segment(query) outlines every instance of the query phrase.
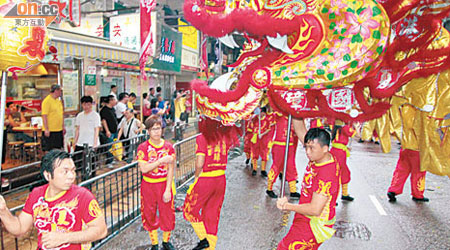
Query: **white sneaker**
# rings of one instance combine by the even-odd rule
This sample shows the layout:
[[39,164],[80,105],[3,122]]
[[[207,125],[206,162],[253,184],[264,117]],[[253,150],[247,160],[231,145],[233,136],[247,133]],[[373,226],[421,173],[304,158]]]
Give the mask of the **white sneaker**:
[[114,165],[112,164],[108,164],[105,166],[109,169],[114,169]]

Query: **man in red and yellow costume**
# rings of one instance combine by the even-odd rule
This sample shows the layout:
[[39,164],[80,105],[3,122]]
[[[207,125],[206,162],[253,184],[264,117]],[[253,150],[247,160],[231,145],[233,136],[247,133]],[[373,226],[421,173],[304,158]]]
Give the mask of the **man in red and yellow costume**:
[[199,123],[199,129],[201,133],[196,140],[196,156],[195,181],[189,188],[185,199],[184,210],[184,218],[191,223],[200,241],[193,250],[206,249],[214,250],[217,242],[217,236],[220,214],[224,198],[226,187],[226,182],[225,173],[227,162],[228,152],[231,146],[235,145],[240,131],[236,126],[224,126],[220,122],[207,118],[203,118]]
[[253,168],[252,175],[254,177],[257,173],[258,164],[257,162],[260,156],[261,158],[261,177],[267,177],[266,166],[268,160],[269,148],[269,144],[272,138],[271,135],[271,126],[273,125],[271,117],[267,115],[267,111],[266,107],[261,107],[261,113],[260,117],[255,117],[256,122],[252,123],[252,129],[253,133],[251,141],[251,155]]
[[[273,198],[277,198],[277,196],[273,191],[273,186],[276,179],[282,169],[283,169],[287,135],[288,118],[278,113],[274,113],[275,128],[275,132],[272,144],[272,155],[273,163],[268,175],[268,184],[266,192],[269,197]],[[300,194],[297,192],[296,183],[298,174],[297,173],[295,162],[295,157],[297,145],[298,140],[293,131],[295,131],[292,128],[288,147],[289,154],[288,152],[286,174],[286,180],[288,181],[290,192],[290,198],[299,198]]]
[[306,134],[304,139],[305,143],[305,149],[307,156],[310,161],[307,167],[303,180],[300,200],[298,204],[289,203],[287,198],[283,197],[277,200],[277,207],[281,210],[295,212],[294,221],[288,233],[278,245],[277,250],[306,249],[317,249],[326,240],[332,237],[335,231],[332,227],[335,222],[335,214],[336,200],[339,193],[340,175],[339,164],[333,155],[329,152],[330,134],[322,128],[312,128]]
[[352,126],[346,125],[342,126],[342,122],[337,120],[334,125],[332,131],[332,148],[330,151],[335,157],[339,164],[341,169],[341,177],[342,193],[341,200],[352,201],[355,199],[349,195],[348,190],[348,184],[351,180],[350,175],[350,171],[347,164],[347,159],[350,155],[350,152],[347,146],[349,139],[357,134],[357,132]]
[[424,197],[426,171],[421,171],[420,166],[420,158],[418,141],[414,129],[414,124],[416,116],[421,114],[411,105],[405,104],[400,107],[400,113],[402,117],[403,127],[401,142],[401,148],[398,162],[394,172],[390,187],[389,187],[387,195],[390,202],[396,202],[396,196],[402,193],[405,182],[410,174],[411,189],[412,199],[417,202],[427,202],[430,200]]

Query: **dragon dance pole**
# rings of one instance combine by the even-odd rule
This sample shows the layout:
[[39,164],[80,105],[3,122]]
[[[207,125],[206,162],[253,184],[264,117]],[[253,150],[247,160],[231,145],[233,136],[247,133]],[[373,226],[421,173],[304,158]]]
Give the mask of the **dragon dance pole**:
[[289,146],[291,127],[292,117],[290,114],[288,118],[288,123],[286,140],[286,144],[284,160],[283,173],[281,186],[280,197],[284,197],[285,193],[286,172],[287,166],[287,162],[289,151]]
[[[0,141],[1,139],[0,146],[0,158],[4,157],[3,156],[3,137],[7,135],[4,132],[5,111],[6,93],[7,72],[6,71],[2,71],[2,79],[1,92],[0,109],[1,107],[0,116],[0,129],[1,127],[0,134]],[[2,164],[0,161],[0,178],[1,176],[2,168]]]

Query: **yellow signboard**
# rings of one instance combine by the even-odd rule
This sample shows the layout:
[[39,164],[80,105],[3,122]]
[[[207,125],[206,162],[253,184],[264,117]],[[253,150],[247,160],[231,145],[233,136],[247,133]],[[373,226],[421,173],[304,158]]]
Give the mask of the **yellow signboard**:
[[187,26],[188,24],[178,19],[178,25],[179,25],[178,29],[182,34],[182,45],[197,50],[198,48],[198,31],[192,26]]

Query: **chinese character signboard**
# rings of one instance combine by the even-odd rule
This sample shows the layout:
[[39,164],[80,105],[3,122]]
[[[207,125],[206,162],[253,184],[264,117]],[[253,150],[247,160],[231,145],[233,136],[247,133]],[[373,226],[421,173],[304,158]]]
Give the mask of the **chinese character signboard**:
[[161,50],[155,55],[158,55],[151,67],[153,68],[170,71],[179,72],[181,71],[181,64],[182,42],[182,34],[172,30],[171,28],[162,25],[161,34],[161,38],[159,42],[157,47]]
[[[116,16],[110,18],[110,42],[138,51],[140,47],[140,17],[138,13],[133,13],[135,14],[131,14]],[[156,24],[153,31],[156,32]],[[152,18],[155,16],[153,13]]]

